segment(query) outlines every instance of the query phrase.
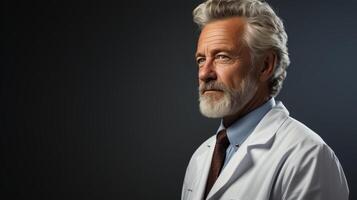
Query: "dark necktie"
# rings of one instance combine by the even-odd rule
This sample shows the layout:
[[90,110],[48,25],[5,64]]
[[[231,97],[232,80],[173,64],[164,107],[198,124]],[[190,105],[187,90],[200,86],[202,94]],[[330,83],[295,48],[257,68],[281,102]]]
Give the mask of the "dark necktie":
[[218,177],[223,166],[226,154],[226,150],[229,145],[229,141],[226,134],[226,130],[224,129],[218,133],[216,142],[214,150],[210,169],[207,181],[206,186],[204,197],[205,200],[207,196],[213,185]]

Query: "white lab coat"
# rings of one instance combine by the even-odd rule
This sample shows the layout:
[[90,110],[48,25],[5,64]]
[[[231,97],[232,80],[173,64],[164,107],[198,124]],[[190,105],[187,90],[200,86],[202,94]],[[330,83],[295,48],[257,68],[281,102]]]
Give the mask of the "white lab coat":
[[[240,147],[222,171],[208,195],[206,200],[347,200],[349,193],[347,182],[342,168],[337,158],[334,153],[318,135],[301,123],[290,117],[288,111],[280,101],[263,118],[252,133]],[[212,136],[199,147],[193,155],[187,168],[182,190],[182,200],[202,200],[214,148],[216,137]]]

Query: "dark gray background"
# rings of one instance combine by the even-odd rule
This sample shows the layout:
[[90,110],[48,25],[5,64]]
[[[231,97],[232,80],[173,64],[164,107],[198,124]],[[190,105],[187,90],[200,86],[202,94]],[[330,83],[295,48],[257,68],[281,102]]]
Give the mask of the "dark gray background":
[[[191,11],[200,1],[112,1],[78,1],[68,2],[53,0],[40,2],[32,1],[1,2],[2,37],[0,101],[1,194],[12,199],[179,199],[185,169],[191,155],[198,145],[215,132],[219,121],[205,118],[200,115],[197,106],[197,70],[193,58],[198,30],[192,22]],[[284,20],[289,37],[289,49],[292,61],[283,90],[277,99],[282,100],[293,116],[317,132],[334,150],[344,168],[351,191],[351,199],[357,196],[354,192],[357,188],[356,159],[356,116],[357,88],[356,79],[357,11],[357,2],[352,0],[339,1],[281,0],[269,1]]]

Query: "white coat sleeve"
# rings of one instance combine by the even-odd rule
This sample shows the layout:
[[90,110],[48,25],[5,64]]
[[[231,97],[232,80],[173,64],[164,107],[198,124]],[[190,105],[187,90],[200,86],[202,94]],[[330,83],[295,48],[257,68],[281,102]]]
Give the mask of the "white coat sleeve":
[[342,168],[337,158],[332,150],[325,144],[320,144],[299,149],[286,160],[279,173],[273,189],[272,199],[276,200],[348,200],[349,191],[346,179]]

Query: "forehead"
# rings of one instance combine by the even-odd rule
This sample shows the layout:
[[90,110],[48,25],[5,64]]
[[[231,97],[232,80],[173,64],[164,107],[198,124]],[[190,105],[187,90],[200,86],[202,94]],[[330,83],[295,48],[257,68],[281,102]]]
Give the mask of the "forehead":
[[243,35],[246,23],[244,19],[240,17],[233,17],[225,19],[218,20],[211,22],[204,26],[201,32],[198,40],[197,49],[197,53],[200,53],[201,51],[205,51],[217,48],[225,48],[232,49],[240,47],[240,41]]

